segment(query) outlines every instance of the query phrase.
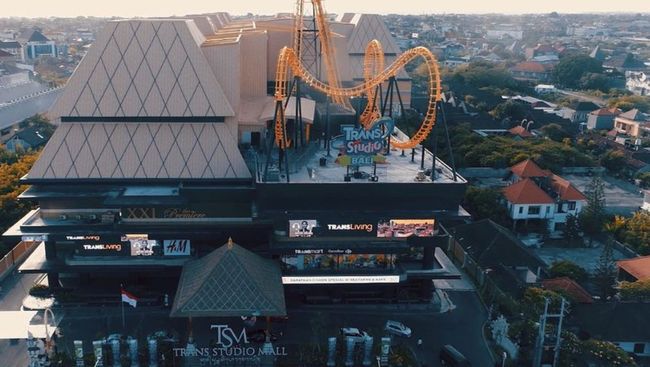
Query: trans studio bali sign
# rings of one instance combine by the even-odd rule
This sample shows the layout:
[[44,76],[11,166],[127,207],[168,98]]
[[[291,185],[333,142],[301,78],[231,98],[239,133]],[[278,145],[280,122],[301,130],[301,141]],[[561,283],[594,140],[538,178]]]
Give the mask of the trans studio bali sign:
[[203,364],[214,366],[229,362],[235,362],[239,363],[250,362],[258,362],[261,358],[268,357],[288,356],[285,347],[279,347],[268,345],[255,345],[250,342],[247,336],[246,329],[236,330],[226,324],[214,324],[209,327],[216,335],[216,346],[210,347],[178,348],[173,348],[173,352],[176,357],[198,357]]
[[342,140],[342,144],[338,147],[340,154],[336,161],[340,166],[367,166],[376,163],[385,163],[385,158],[381,153],[387,149],[389,139],[394,129],[395,125],[394,121],[388,117],[382,117],[374,122],[369,128],[346,126],[342,128],[343,133]]

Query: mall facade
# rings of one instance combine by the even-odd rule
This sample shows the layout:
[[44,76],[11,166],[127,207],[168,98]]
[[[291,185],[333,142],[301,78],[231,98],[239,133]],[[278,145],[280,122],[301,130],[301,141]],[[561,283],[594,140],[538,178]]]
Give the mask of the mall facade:
[[[420,148],[405,152],[387,149],[384,165],[351,170],[336,163],[336,152],[322,138],[340,132],[335,121],[325,135],[323,118],[317,112],[320,101],[307,95],[300,100],[306,142],[298,149],[291,149],[288,166],[280,169],[277,154],[267,154],[275,104],[267,89],[273,82],[279,49],[291,42],[292,17],[232,20],[226,13],[180,19],[146,19],[109,22],[78,67],[49,116],[59,127],[24,180],[30,186],[19,198],[36,202],[39,208],[31,211],[4,234],[40,244],[20,268],[21,273],[47,273],[50,286],[88,289],[105,283],[108,288],[124,284],[161,294],[174,292],[185,263],[203,257],[231,239],[237,244],[265,258],[274,259],[281,270],[286,296],[309,302],[402,301],[426,301],[431,298],[432,279],[459,276],[448,269],[441,248],[446,248],[450,239],[441,222],[462,219],[467,215],[460,205],[468,183],[443,162]],[[346,14],[330,24],[333,31],[341,36],[334,39],[342,83],[349,86],[363,79],[363,49],[370,40],[381,40],[388,64],[398,56],[399,49],[379,16]],[[409,104],[410,81],[403,70],[398,77],[405,103]],[[291,104],[299,103],[291,98],[285,117],[296,120]]]

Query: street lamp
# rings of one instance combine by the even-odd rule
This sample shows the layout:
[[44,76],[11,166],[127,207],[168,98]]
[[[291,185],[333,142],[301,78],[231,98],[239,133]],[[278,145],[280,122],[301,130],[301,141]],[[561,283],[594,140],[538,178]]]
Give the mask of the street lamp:
[[377,357],[376,355],[377,367],[381,367],[381,359],[378,355]]
[[502,352],[502,367],[505,367],[506,360],[507,358],[507,354],[504,350],[504,352]]

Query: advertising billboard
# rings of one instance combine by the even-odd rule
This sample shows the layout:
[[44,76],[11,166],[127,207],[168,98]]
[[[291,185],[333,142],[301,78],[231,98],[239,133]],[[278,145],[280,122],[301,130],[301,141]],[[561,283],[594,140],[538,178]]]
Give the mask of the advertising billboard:
[[431,237],[434,235],[435,219],[391,219],[389,220],[383,220],[378,223],[377,233],[377,237],[386,238],[404,238],[412,236],[421,237]]
[[339,155],[335,161],[342,166],[369,166],[375,163],[385,163],[385,158],[382,154],[387,147],[388,139],[394,128],[394,121],[388,117],[382,117],[374,122],[369,128],[364,127],[342,126],[342,140],[335,142],[334,148],[339,150]]
[[191,253],[191,244],[190,240],[185,240],[176,239],[172,240],[163,240],[163,252],[164,256],[189,256]]
[[313,219],[304,219],[300,220],[289,220],[289,237],[296,237],[309,238],[314,236],[314,229],[318,227],[318,221]]

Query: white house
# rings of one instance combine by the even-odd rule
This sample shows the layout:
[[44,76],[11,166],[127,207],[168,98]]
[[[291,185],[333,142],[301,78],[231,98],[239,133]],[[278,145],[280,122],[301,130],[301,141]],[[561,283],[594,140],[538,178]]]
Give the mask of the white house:
[[649,211],[650,211],[650,190],[646,190],[645,192],[644,190],[644,201],[641,208],[644,210]]
[[546,220],[550,231],[562,230],[567,220],[568,215],[578,215],[586,203],[586,197],[568,181],[546,170],[542,169],[531,160],[526,160],[510,168],[512,174],[511,179],[512,184],[504,189],[504,194],[509,215],[515,222],[523,220]]

